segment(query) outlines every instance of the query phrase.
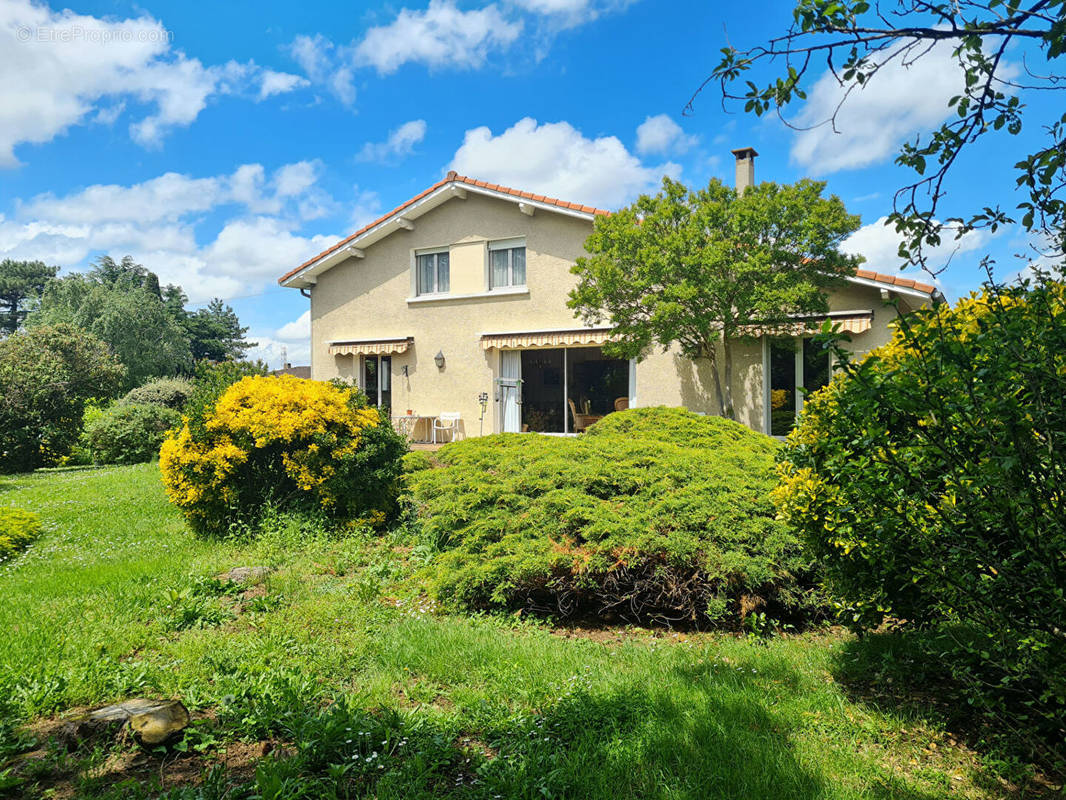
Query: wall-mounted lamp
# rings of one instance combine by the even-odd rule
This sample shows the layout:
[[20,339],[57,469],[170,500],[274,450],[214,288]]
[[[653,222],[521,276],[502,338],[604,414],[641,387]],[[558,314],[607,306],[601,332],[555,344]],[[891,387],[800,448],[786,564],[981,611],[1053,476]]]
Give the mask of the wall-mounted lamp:
[[437,354],[434,357],[434,361],[438,369],[443,369],[445,362],[445,358],[443,352],[439,350]]

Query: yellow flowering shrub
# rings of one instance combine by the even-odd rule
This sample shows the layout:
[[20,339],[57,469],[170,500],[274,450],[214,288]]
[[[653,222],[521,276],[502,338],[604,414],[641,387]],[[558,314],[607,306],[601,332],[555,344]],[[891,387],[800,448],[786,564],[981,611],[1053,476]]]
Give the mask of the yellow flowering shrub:
[[338,519],[369,518],[383,521],[393,512],[405,444],[377,409],[366,405],[365,399],[356,389],[286,376],[248,376],[231,385],[198,417],[185,417],[181,426],[161,445],[160,466],[168,496],[198,531],[220,533],[232,525],[253,523],[268,503],[283,509],[317,511]]
[[774,497],[780,514],[824,567],[830,588],[854,624],[875,628],[885,616],[944,631],[949,645],[936,657],[969,687],[987,687],[965,698],[976,708],[1009,718],[1011,727],[1033,727],[1061,742],[1066,718],[1066,458],[1066,283],[1041,278],[1032,285],[988,288],[958,301],[900,319],[891,341],[857,362],[843,364],[827,387],[808,398],[798,425],[783,447]]

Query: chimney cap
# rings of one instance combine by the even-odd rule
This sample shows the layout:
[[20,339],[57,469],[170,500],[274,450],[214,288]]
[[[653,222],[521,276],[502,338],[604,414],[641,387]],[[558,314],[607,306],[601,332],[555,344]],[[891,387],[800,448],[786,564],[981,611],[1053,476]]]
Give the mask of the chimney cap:
[[731,150],[731,153],[736,156],[737,160],[741,160],[758,156],[757,151],[752,147],[744,147]]

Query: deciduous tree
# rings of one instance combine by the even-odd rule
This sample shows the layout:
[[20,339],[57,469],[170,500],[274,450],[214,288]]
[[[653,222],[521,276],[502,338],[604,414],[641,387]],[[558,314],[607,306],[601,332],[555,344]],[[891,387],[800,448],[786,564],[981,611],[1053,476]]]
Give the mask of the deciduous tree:
[[715,179],[702,190],[692,190],[666,177],[658,195],[643,195],[632,205],[608,216],[599,216],[585,247],[590,256],[579,258],[572,270],[578,277],[578,286],[571,292],[569,304],[588,324],[610,322],[615,336],[605,350],[624,358],[640,357],[649,347],[678,345],[685,356],[711,362],[717,402],[723,415],[733,419],[732,365],[735,342],[796,321],[796,316],[822,313],[828,309],[827,287],[854,273],[860,259],[839,253],[838,244],[861,224],[836,196],[823,197],[825,184],[805,179],[791,186],[765,182],[740,193]]

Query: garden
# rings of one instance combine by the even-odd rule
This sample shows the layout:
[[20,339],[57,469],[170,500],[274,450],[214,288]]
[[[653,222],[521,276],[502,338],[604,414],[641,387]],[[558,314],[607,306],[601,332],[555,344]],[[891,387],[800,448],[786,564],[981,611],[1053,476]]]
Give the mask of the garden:
[[[830,328],[818,339],[839,358],[834,381],[809,398],[799,425],[784,444],[724,419],[659,407],[613,413],[577,439],[508,434],[457,442],[431,454],[410,451],[382,414],[351,386],[267,375],[254,363],[202,364],[189,379],[158,378],[127,390],[105,347],[71,328],[49,326],[0,340],[5,475],[0,485],[0,796],[133,798],[448,797],[682,797],[911,798],[1056,796],[1063,772],[1064,674],[1062,453],[1066,296],[1057,282],[986,292],[906,318],[888,346],[852,361]],[[134,724],[102,723],[92,710],[142,699],[180,703],[179,722],[156,737]],[[62,377],[46,395],[40,370]]]

